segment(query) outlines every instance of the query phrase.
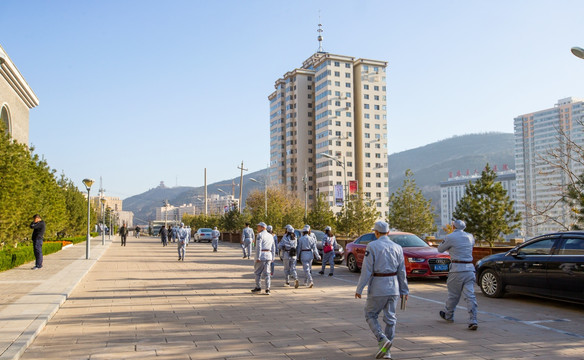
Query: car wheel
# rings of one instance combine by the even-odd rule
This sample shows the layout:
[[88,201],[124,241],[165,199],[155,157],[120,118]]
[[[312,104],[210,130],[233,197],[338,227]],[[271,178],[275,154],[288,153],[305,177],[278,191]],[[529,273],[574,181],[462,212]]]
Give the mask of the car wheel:
[[485,296],[493,298],[502,297],[504,293],[504,285],[499,275],[495,271],[491,269],[487,269],[480,274],[479,281],[479,285],[482,291]]
[[350,272],[355,272],[353,273],[359,272],[359,269],[357,265],[355,256],[352,254],[350,254],[347,259],[347,266]]

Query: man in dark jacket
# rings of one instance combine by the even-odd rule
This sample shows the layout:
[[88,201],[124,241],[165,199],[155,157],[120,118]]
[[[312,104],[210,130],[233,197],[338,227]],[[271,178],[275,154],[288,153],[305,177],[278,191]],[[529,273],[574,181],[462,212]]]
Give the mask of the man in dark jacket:
[[161,239],[163,246],[167,246],[168,236],[168,231],[165,226],[166,225],[162,225],[161,230],[160,228],[159,234],[161,237]]
[[33,217],[33,221],[29,227],[33,229],[32,238],[34,251],[35,261],[35,265],[31,270],[36,270],[42,268],[43,264],[43,257],[42,248],[46,224],[37,213]]
[[121,246],[126,246],[126,244],[127,236],[129,231],[125,223],[120,227],[119,231],[119,234],[121,238]]

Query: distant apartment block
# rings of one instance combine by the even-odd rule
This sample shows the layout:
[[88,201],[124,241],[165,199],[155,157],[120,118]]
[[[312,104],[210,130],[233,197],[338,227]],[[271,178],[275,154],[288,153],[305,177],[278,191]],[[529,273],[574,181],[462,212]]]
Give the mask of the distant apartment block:
[[[185,204],[178,206],[170,205],[166,207],[156,207],[156,220],[159,221],[171,220],[180,222],[184,214],[195,215],[200,215],[205,214],[205,205],[203,199],[198,198],[196,203]],[[221,215],[234,208],[238,208],[239,200],[230,195],[225,195],[223,196],[215,194],[211,194],[207,199],[207,214]]]
[[[459,171],[455,176],[451,173],[448,180],[440,183],[441,201],[441,227],[444,227],[452,222],[452,215],[455,210],[458,203],[465,194],[467,185],[476,182],[481,176],[480,172],[475,171],[471,175],[468,170],[464,176]],[[516,197],[517,197],[516,184],[516,174],[515,170],[510,170],[507,165],[504,165],[502,170],[498,172],[496,166],[492,168],[497,174],[497,182],[501,183],[502,187],[506,190],[510,200],[515,202],[514,207],[515,211],[518,211]]]
[[5,130],[11,135],[12,139],[28,146],[29,138],[29,110],[39,105],[39,100],[22,75],[0,45],[0,121],[4,126]]
[[[350,187],[363,193],[365,198],[373,200],[381,216],[384,216],[388,197],[386,79],[387,61],[361,59],[319,51],[305,60],[301,67],[287,72],[275,82],[275,91],[269,95],[270,111],[270,184],[283,186],[301,199],[306,199],[310,208],[319,193],[325,195],[334,212],[338,212]],[[343,196],[338,192],[341,188]]]
[[[569,208],[559,200],[570,181],[568,175],[549,163],[563,162],[574,173],[579,174],[583,171],[581,162],[571,161],[567,154],[575,154],[570,142],[578,146],[584,146],[584,133],[582,123],[584,112],[584,105],[583,100],[570,97],[558,100],[554,107],[518,116],[514,120],[515,148],[515,156],[517,176],[517,188],[518,208],[523,217],[522,228],[526,236],[530,237],[550,232],[561,230],[570,225]],[[551,155],[551,151],[561,155],[555,159]]]

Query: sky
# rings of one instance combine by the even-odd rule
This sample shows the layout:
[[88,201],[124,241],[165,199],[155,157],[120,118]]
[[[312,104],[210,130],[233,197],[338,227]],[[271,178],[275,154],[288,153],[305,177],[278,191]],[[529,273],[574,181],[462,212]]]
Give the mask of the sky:
[[584,1],[558,0],[443,0],[380,1],[360,0],[237,1],[61,0],[0,0],[0,43],[40,100],[40,105],[30,111],[30,143],[58,173],[63,173],[83,189],[82,178],[102,179],[106,195],[124,198],[155,188],[163,180],[167,186],[202,186],[206,167],[208,183],[238,177],[241,161],[250,172],[264,169],[269,162],[269,96],[277,79],[296,67],[318,50],[317,29],[319,22],[323,24],[323,49],[329,53],[387,61],[388,154],[396,153],[455,136],[473,133],[496,132],[512,133],[514,116],[552,107],[561,97],[584,97],[584,61],[570,54],[571,46],[584,47]]

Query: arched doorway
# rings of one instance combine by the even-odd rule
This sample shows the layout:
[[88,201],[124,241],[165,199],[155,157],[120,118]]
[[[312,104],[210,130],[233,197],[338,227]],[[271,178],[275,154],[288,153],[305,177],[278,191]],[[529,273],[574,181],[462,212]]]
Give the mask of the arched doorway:
[[11,123],[8,108],[7,106],[2,106],[2,108],[0,112],[0,123],[2,123],[4,127],[6,132],[11,135]]

